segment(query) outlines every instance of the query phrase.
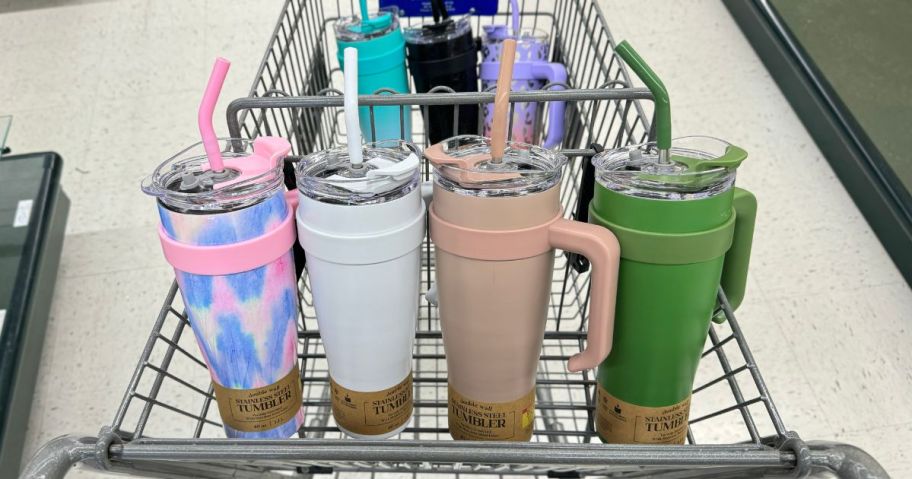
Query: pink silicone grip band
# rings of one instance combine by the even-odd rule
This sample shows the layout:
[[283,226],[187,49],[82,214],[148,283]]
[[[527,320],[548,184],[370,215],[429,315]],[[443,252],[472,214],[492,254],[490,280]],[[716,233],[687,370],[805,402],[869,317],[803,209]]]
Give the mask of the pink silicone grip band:
[[485,230],[462,227],[442,220],[435,212],[433,201],[429,208],[431,238],[437,247],[452,254],[468,258],[484,260],[514,260],[527,258],[543,254],[553,248],[549,239],[549,226],[560,219],[559,215],[547,222],[528,228],[512,230]]
[[265,234],[249,240],[227,245],[213,246],[196,246],[177,242],[169,236],[163,227],[159,226],[159,234],[163,251],[166,259],[176,270],[203,275],[227,275],[251,270],[268,264],[290,250],[294,243],[296,236],[294,208],[289,204],[287,216],[278,227]]
[[620,248],[616,238],[607,228],[562,218],[550,224],[550,240],[553,247],[581,254],[587,258],[592,265],[591,280],[591,293],[586,349],[568,359],[568,369],[573,372],[594,368],[609,355],[612,347]]

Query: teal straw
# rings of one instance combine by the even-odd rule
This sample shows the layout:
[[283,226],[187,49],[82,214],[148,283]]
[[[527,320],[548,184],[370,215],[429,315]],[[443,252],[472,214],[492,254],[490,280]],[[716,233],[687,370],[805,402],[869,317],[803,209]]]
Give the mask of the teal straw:
[[383,12],[378,16],[371,18],[369,16],[367,4],[367,0],[359,0],[361,15],[361,22],[362,32],[368,32],[386,27],[390,24],[389,13]]

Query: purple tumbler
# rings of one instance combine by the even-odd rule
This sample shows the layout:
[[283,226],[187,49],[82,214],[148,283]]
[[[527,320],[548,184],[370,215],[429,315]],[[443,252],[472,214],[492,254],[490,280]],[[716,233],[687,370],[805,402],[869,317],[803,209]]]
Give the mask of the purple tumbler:
[[[501,49],[505,39],[511,38],[517,41],[516,58],[513,72],[512,91],[540,90],[549,83],[567,81],[567,73],[563,64],[547,61],[550,45],[548,33],[538,30],[513,30],[511,33],[506,25],[489,25],[483,27],[484,31],[482,39],[482,59],[479,74],[483,91],[495,86],[500,65]],[[560,145],[564,135],[564,102],[547,102],[548,108],[547,132],[542,140],[542,125],[545,117],[539,106],[545,103],[515,103],[512,121],[511,141],[533,144],[541,143],[544,148],[554,148]],[[493,104],[488,104],[485,113],[484,126],[485,136],[490,136],[493,112]]]

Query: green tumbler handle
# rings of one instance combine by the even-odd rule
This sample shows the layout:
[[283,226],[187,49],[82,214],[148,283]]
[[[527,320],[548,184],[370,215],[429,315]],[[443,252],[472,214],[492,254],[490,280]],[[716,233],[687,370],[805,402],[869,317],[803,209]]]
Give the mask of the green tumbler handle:
[[740,188],[734,188],[733,206],[736,214],[732,244],[725,257],[721,281],[721,285],[733,310],[741,304],[745,294],[747,278],[757,207],[756,197],[752,193]]

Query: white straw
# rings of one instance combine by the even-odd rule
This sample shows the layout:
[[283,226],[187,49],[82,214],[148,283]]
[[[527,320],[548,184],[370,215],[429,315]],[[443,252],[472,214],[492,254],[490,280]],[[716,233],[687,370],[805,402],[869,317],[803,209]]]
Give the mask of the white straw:
[[352,46],[344,49],[344,64],[343,68],[344,82],[344,111],[346,123],[348,140],[348,149],[351,165],[361,165],[363,161],[361,145],[362,139],[362,134],[359,123],[358,100],[358,50]]

